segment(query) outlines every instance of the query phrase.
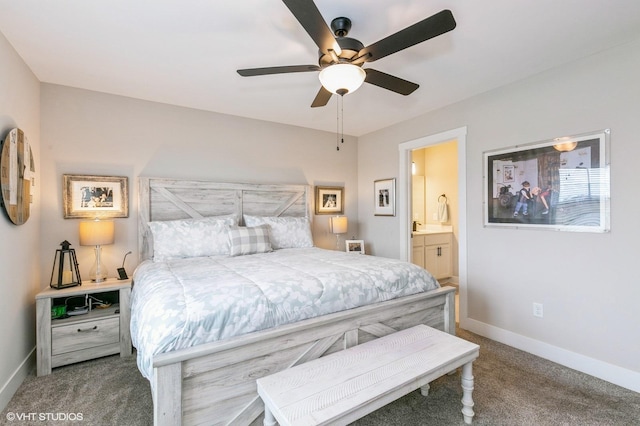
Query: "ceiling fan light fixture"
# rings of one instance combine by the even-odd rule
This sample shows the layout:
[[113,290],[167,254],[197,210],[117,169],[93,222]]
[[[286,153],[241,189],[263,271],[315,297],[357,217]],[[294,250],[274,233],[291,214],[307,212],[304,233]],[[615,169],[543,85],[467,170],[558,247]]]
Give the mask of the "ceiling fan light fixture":
[[334,64],[323,69],[319,74],[320,81],[323,87],[332,93],[342,95],[353,92],[359,88],[365,80],[366,74],[364,70],[358,66],[350,64]]

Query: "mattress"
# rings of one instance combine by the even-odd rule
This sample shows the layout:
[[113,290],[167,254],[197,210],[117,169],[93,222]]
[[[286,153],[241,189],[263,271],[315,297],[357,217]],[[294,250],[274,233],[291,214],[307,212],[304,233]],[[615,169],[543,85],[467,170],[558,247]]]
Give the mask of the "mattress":
[[149,260],[141,263],[135,271],[131,305],[131,331],[133,343],[137,350],[138,366],[143,375],[150,379],[153,373],[152,362],[154,355],[216,341],[332,313],[435,289],[440,285],[427,271],[413,264],[393,259],[313,248],[279,249],[273,252],[232,257],[226,256],[196,257],[153,262]]

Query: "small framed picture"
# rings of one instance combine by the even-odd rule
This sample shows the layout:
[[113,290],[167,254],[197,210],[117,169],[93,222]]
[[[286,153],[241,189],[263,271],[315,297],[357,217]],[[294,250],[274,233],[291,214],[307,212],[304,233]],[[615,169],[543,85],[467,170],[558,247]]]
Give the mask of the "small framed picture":
[[379,216],[395,216],[395,178],[390,179],[374,180],[374,215]]
[[514,165],[506,165],[503,167],[504,171],[503,178],[503,182],[506,183],[514,182]]
[[362,240],[346,240],[346,252],[351,253],[365,254],[364,241]]
[[77,175],[64,174],[63,179],[63,200],[64,218],[121,218],[128,217],[128,177],[122,177]]
[[322,187],[316,186],[315,214],[344,214],[344,187]]

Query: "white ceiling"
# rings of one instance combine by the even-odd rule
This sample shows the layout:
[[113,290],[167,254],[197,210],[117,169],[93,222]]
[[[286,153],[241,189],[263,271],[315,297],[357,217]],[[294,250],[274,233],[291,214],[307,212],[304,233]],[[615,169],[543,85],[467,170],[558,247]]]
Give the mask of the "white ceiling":
[[[0,30],[41,81],[194,108],[329,131],[336,131],[336,96],[323,108],[309,108],[319,88],[316,72],[241,78],[235,69],[269,66],[317,64],[317,47],[280,0],[54,0],[0,0]],[[338,16],[347,16],[354,22],[349,36],[358,39],[366,46],[444,9],[451,9],[458,25],[453,31],[364,66],[376,69],[420,84],[420,88],[410,96],[402,96],[368,84],[344,98],[344,133],[359,136],[574,60],[640,38],[640,1],[636,0],[348,0],[316,0],[317,6],[327,22]]]

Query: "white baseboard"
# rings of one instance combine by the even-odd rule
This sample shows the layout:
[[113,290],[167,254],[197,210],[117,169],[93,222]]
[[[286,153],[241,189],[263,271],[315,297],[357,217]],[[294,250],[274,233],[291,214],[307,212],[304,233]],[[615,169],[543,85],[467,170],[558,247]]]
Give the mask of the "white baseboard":
[[460,327],[464,329],[485,337],[546,359],[617,385],[636,392],[640,392],[640,373],[617,366],[564,349],[530,338],[471,319],[461,319]]
[[14,372],[0,390],[0,412],[4,410],[15,393],[29,373],[36,366],[36,350],[34,346],[32,350]]

